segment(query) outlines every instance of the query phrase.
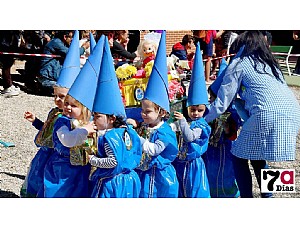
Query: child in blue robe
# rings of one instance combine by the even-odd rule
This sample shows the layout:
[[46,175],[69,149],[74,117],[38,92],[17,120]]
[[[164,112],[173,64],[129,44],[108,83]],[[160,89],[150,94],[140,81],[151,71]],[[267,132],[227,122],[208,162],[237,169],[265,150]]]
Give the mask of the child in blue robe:
[[44,176],[44,197],[77,197],[90,197],[90,183],[89,178],[91,166],[88,162],[88,155],[96,152],[96,147],[94,123],[91,120],[92,109],[101,62],[103,49],[104,34],[100,38],[88,60],[79,73],[75,80],[72,84],[65,99],[63,114],[55,123],[53,132],[54,152],[47,163]]
[[168,123],[163,120],[163,118],[167,112],[151,101],[146,99],[142,101],[142,117],[144,121],[138,131],[141,137],[143,152],[141,163],[137,169],[140,177],[142,186],[140,196],[142,198],[178,198],[178,181],[176,176],[176,172],[172,164],[178,152],[176,134],[172,130]]
[[188,110],[189,122],[188,122],[181,112],[174,112],[174,117],[178,120],[179,128],[179,151],[177,157],[173,163],[176,170],[177,177],[179,182],[179,192],[178,197],[193,198],[209,198],[210,196],[209,184],[207,176],[205,164],[201,156],[206,152],[211,131],[210,127],[203,117],[206,108],[206,104],[208,104],[208,97],[207,93],[201,52],[199,43],[197,43],[193,69],[190,83],[188,93],[187,101],[186,105]]
[[178,152],[178,149],[176,135],[172,130],[168,123],[164,120],[168,118],[170,111],[170,106],[168,94],[168,78],[166,52],[166,32],[163,30],[160,40],[155,60],[147,85],[144,96],[141,103],[142,107],[141,113],[143,120],[142,127],[137,131],[140,131],[143,154],[140,166],[138,167],[141,184],[141,189],[140,198],[174,198],[178,197],[178,181],[176,176],[176,172],[172,164]]
[[[211,197],[218,198],[228,198],[239,197],[240,193],[236,181],[232,161],[232,155],[230,151],[232,146],[233,141],[237,138],[238,131],[242,123],[241,119],[233,105],[231,105],[226,112],[216,119],[209,124],[211,126],[212,130],[207,151],[204,155],[203,158],[206,165],[207,172],[210,188]],[[213,102],[216,96],[210,87],[209,89],[210,95],[210,101]]]
[[44,188],[43,184],[44,174],[44,169],[49,157],[53,154],[54,148],[52,137],[53,128],[54,124],[58,117],[62,115],[62,111],[64,103],[64,100],[71,86],[77,77],[80,71],[80,64],[79,41],[79,32],[77,29],[74,33],[74,38],[73,38],[68,52],[64,61],[63,67],[60,72],[59,78],[56,83],[53,87],[54,93],[54,100],[57,107],[50,110],[47,119],[44,123],[37,118],[35,116],[33,113],[27,111],[24,115],[24,118],[31,122],[39,131],[35,138],[35,143],[39,148],[39,150],[31,162],[28,173],[26,177],[20,193],[21,197],[36,197],[39,191],[40,192],[39,197],[42,197]]
[[36,136],[34,141],[36,145],[39,149],[34,157],[31,162],[24,182],[21,188],[20,195],[22,197],[36,197],[39,190],[44,188],[43,187],[44,168],[50,156],[53,152],[53,144],[52,135],[54,123],[58,117],[62,116],[63,103],[69,89],[56,86],[54,88],[54,100],[56,107],[52,108],[48,113],[47,120],[43,122],[35,116],[32,112],[26,111],[24,114],[24,118],[31,122],[34,127],[39,130]]
[[65,101],[63,115],[57,119],[54,125],[53,136],[54,148],[54,152],[49,159],[45,167],[44,180],[44,189],[43,193],[45,198],[55,198],[62,197],[69,198],[73,197],[77,198],[82,197],[89,197],[89,179],[88,179],[91,167],[88,162],[85,152],[88,151],[91,145],[87,144],[87,136],[94,132],[94,126],[92,122],[89,122],[91,116],[90,111],[75,99],[69,95],[67,95]]
[[99,113],[94,113],[94,121],[97,127],[101,131],[103,135],[100,135],[98,139],[97,155],[89,155],[89,162],[93,167],[94,171],[91,175],[91,180],[94,184],[91,197],[106,198],[138,198],[140,193],[141,185],[140,180],[137,174],[134,170],[139,164],[141,157],[141,146],[139,137],[135,130],[128,126],[126,124],[122,116],[107,115]]
[[99,132],[97,151],[96,155],[89,155],[89,162],[92,166],[92,171],[90,177],[92,188],[91,197],[108,198],[138,198],[140,193],[141,185],[138,175],[134,170],[139,164],[141,157],[141,146],[139,137],[135,130],[134,130],[126,124],[126,117],[125,110],[120,92],[113,62],[111,56],[110,48],[107,37],[104,42],[102,60],[93,103],[93,109],[94,122]]

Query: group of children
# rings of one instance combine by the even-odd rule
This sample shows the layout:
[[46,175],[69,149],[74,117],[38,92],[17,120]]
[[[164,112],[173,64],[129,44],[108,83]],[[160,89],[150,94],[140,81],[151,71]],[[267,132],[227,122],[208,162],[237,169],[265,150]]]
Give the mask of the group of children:
[[[230,154],[231,142],[235,140],[240,123],[240,119],[233,107],[209,125],[203,117],[206,111],[206,106],[209,102],[204,75],[203,63],[199,45],[197,43],[192,75],[187,96],[187,103],[188,117],[179,112],[174,112],[177,127],[172,126],[166,121],[171,113],[168,95],[168,87],[165,31],[162,33],[154,64],[141,105],[142,124],[127,117],[122,100],[107,38],[103,35],[91,50],[91,54],[80,70],[79,38],[78,31],[75,31],[74,37],[65,60],[60,76],[54,89],[55,103],[56,107],[51,110],[45,123],[41,122],[32,112],[25,112],[24,117],[34,125],[39,131],[34,141],[40,149],[31,162],[24,184],[21,189],[21,197],[67,197],[130,198],[175,198],[179,197],[198,198],[221,197],[238,197],[239,193],[232,167]],[[209,88],[211,102],[219,85],[217,79]]]

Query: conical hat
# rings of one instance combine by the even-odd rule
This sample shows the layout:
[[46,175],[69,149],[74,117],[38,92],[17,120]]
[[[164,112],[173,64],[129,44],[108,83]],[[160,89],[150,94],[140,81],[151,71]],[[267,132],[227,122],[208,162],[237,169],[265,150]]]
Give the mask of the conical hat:
[[93,34],[91,32],[89,33],[90,41],[90,53],[92,53],[95,46],[96,46],[96,42]]
[[79,31],[75,30],[73,38],[67,53],[58,79],[56,83],[59,87],[61,87],[70,88],[77,77],[80,71],[80,60],[79,39]]
[[96,89],[98,78],[100,70],[101,62],[103,52],[104,38],[104,34],[99,40],[94,49],[93,53],[91,54],[82,68],[78,76],[70,89],[68,93],[70,95],[85,106],[91,111],[92,111],[93,105]]
[[94,102],[93,107],[93,112],[96,112],[104,114],[126,117],[125,108],[122,99],[120,89],[118,85],[118,82],[111,52],[107,37],[105,37],[105,43],[103,49],[102,63],[101,64],[100,70]]
[[170,108],[168,92],[168,71],[167,67],[166,46],[166,32],[164,31],[162,32],[157,52],[149,79],[145,92],[144,97],[144,99],[147,99],[153,102],[158,105],[164,109],[168,112],[170,112]]
[[200,50],[200,43],[198,42],[196,46],[196,50],[194,60],[193,68],[190,82],[188,92],[187,104],[185,105],[188,107],[193,105],[208,104],[208,96],[207,92],[205,79],[204,74],[204,69],[203,65],[202,54]]

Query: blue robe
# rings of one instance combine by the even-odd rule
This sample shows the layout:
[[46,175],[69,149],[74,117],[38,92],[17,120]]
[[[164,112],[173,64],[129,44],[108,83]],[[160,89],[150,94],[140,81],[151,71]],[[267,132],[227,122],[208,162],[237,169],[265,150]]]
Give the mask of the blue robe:
[[[232,161],[231,147],[233,142],[228,138],[226,136],[224,132],[224,123],[228,123],[231,132],[236,133],[238,129],[241,125],[241,119],[237,113],[237,111],[231,107],[230,107],[226,113],[222,114],[219,118],[212,122],[212,133],[208,147],[207,151],[203,157],[206,167],[210,188],[211,197],[218,198],[226,198],[239,197],[240,193],[236,181]],[[227,116],[225,121],[224,116]],[[221,123],[221,118],[224,120]],[[234,125],[232,124],[234,121]]]
[[88,190],[89,182],[89,175],[91,166],[89,164],[82,166],[75,166],[70,163],[70,148],[64,146],[60,141],[56,133],[62,126],[67,126],[72,131],[71,123],[71,119],[63,115],[59,118],[57,120],[54,125],[53,137],[54,147],[54,151],[47,163],[45,168],[44,179],[44,191],[38,194],[48,198],[59,198],[63,197],[68,198],[74,197],[75,198],[85,197],[89,197],[89,188]]
[[202,128],[201,138],[197,139],[192,142],[186,142],[181,138],[179,146],[179,152],[177,157],[173,163],[176,170],[177,177],[179,182],[179,192],[178,197],[193,198],[210,198],[210,193],[209,184],[207,176],[206,169],[204,162],[201,156],[206,152],[208,145],[209,138],[211,129],[207,122],[202,118],[196,120],[191,122],[190,127],[191,129],[198,128]]
[[[91,197],[96,198],[138,198],[140,193],[141,185],[140,180],[137,174],[134,170],[139,164],[140,162],[142,152],[140,140],[138,134],[130,127],[125,128],[114,128],[108,131],[102,136],[98,137],[98,152],[97,157],[102,158],[107,157],[104,148],[104,144],[108,143],[116,158],[117,164],[114,168],[98,168],[91,174],[91,180],[94,184]],[[125,137],[126,133],[129,137]]]
[[[155,130],[150,136],[149,141],[153,143],[157,140],[160,140],[168,146],[160,154],[156,156],[152,156],[148,155],[147,158],[142,160],[142,164],[137,170],[140,177],[142,187],[141,189],[140,198],[178,198],[178,181],[176,176],[176,172],[171,162],[175,159],[178,152],[178,147],[177,143],[176,134],[172,130],[170,126],[165,122],[162,126]],[[146,154],[142,155],[145,156]]]
[[39,190],[44,188],[43,187],[44,169],[47,162],[49,158],[52,154],[54,150],[53,147],[53,142],[52,137],[53,127],[54,123],[59,116],[61,116],[61,113],[58,108],[52,108],[48,114],[47,120],[43,124],[43,122],[39,120],[32,123],[39,131],[35,138],[34,142],[39,149],[34,157],[31,162],[23,185],[20,193],[21,197],[36,197]]

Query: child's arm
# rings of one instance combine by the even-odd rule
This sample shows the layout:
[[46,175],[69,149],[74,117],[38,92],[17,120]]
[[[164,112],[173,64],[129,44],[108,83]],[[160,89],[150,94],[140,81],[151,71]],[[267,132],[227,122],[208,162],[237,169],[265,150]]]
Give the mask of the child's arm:
[[99,158],[94,155],[89,155],[89,161],[91,165],[96,167],[103,168],[113,168],[117,165],[117,161],[115,156],[108,143],[105,143],[104,145],[104,149],[107,156],[106,158]]
[[26,111],[24,114],[24,118],[30,122],[31,122],[34,127],[38,130],[41,130],[44,124],[44,122],[37,118],[32,112]]
[[185,118],[183,118],[179,120],[179,124],[182,134],[183,138],[185,142],[192,142],[200,137],[202,133],[202,129],[200,128],[198,128],[190,129],[190,127],[187,122]]
[[95,132],[93,122],[90,122],[90,123],[82,127],[73,129],[74,130],[69,130],[67,126],[63,126],[57,130],[57,133],[56,133],[60,141],[64,146],[69,147],[74,147],[74,146],[83,144],[87,138],[88,135],[94,132]]
[[148,141],[150,140],[146,139],[142,138],[144,137],[140,137],[143,152],[144,152],[152,156],[156,156],[160,154],[168,145],[168,143],[167,142],[163,142],[159,140],[157,140],[153,143]]

